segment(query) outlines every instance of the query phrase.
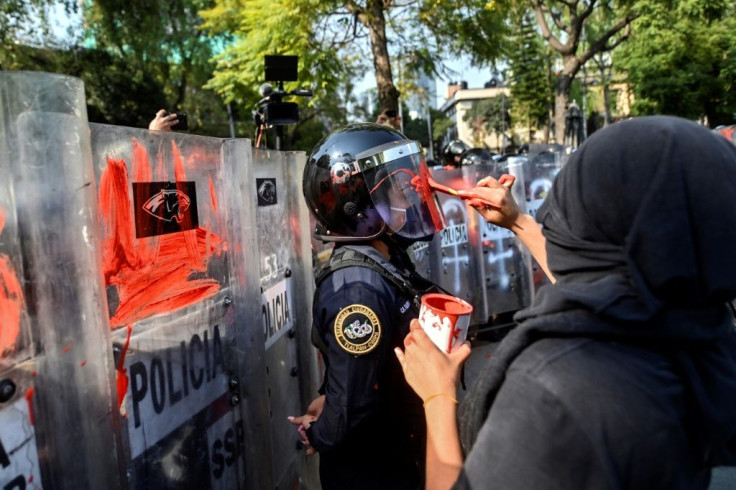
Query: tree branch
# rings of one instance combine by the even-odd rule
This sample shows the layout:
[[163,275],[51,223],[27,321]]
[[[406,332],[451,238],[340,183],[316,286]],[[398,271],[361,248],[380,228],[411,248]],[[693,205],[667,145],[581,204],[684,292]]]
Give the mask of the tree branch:
[[[596,40],[590,44],[590,46],[579,58],[581,65],[588,61],[591,57],[600,52],[609,51],[615,48],[628,38],[630,31],[630,24],[639,17],[640,14],[632,11],[628,13],[626,17],[620,21],[603,34]],[[624,34],[610,44],[608,44],[611,38],[623,29],[625,29]]]
[[567,46],[563,45],[558,38],[552,34],[543,11],[546,6],[539,0],[531,0],[531,4],[534,9],[536,20],[542,32],[543,37],[552,48],[564,55],[568,50]]

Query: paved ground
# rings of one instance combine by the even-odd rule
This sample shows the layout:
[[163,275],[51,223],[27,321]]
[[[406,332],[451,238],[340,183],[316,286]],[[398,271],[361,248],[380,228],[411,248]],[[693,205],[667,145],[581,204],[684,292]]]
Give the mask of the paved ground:
[[[490,358],[492,353],[498,344],[495,342],[474,342],[472,354],[465,366],[465,377],[467,386],[471,385],[473,381],[485,364]],[[731,467],[727,468],[714,468],[712,480],[709,490],[736,490],[736,468]],[[462,392],[458,395],[462,398],[464,394]]]

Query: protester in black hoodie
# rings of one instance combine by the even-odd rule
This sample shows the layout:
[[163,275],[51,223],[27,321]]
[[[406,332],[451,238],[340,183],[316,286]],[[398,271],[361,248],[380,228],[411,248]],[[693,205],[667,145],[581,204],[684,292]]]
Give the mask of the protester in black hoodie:
[[[693,122],[671,117],[648,117],[621,122],[597,132],[576,151],[558,175],[551,193],[537,214],[546,242],[546,262],[556,282],[541,289],[530,307],[515,315],[520,325],[504,339],[459,409],[459,429],[453,400],[437,393],[455,394],[458,367],[467,354],[447,356],[437,350],[415,323],[405,341],[405,353],[397,352],[408,381],[425,403],[428,431],[427,488],[532,489],[618,489],[707,489],[713,465],[736,465],[736,334],[730,303],[736,296],[736,147]],[[480,188],[473,191],[482,195],[503,190]]]

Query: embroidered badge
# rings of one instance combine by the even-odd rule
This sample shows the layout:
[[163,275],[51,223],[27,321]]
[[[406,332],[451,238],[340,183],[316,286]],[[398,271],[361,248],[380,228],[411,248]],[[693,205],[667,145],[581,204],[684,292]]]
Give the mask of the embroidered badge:
[[358,304],[353,304],[341,310],[335,319],[334,330],[335,338],[342,349],[352,354],[358,355],[365,354],[371,351],[378,345],[381,335],[381,327],[377,316],[372,309],[366,306]]

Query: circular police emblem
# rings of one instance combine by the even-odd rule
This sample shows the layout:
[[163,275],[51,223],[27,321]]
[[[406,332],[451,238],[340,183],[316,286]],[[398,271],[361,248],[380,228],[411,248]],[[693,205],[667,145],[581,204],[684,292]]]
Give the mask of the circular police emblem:
[[367,353],[371,351],[378,345],[381,335],[381,327],[377,316],[372,309],[366,306],[358,304],[353,304],[341,310],[337,316],[334,326],[334,332],[336,340],[342,349],[352,354],[359,355]]

